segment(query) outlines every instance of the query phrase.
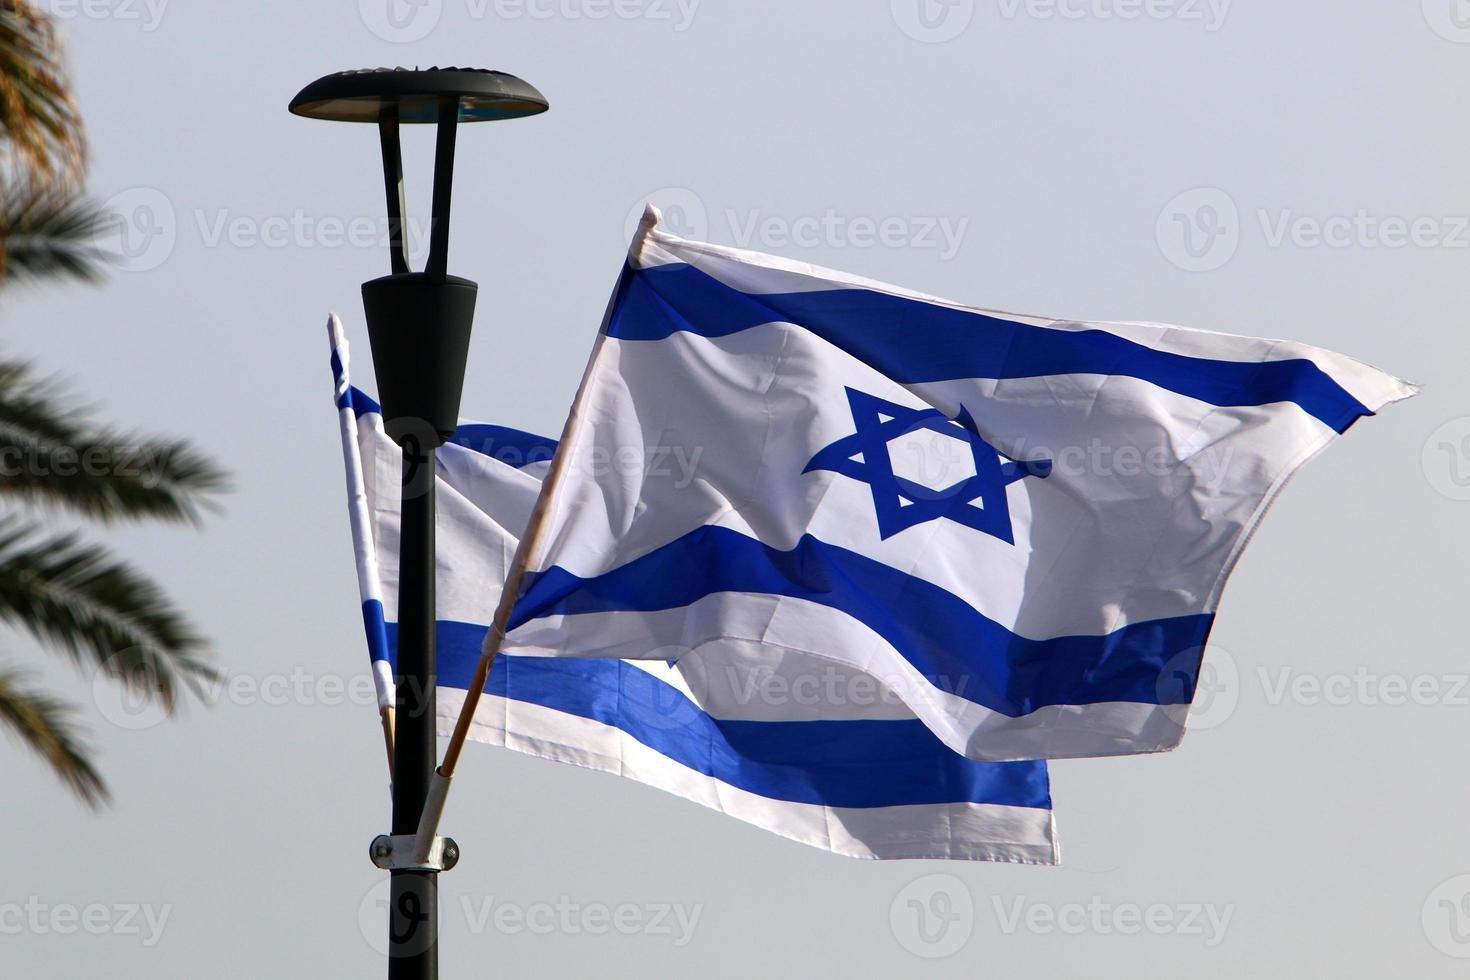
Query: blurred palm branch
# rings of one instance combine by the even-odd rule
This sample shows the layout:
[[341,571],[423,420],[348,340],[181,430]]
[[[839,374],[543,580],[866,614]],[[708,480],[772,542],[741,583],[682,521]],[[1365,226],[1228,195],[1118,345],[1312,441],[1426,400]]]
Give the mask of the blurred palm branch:
[[[184,441],[134,434],[103,423],[55,380],[40,377],[24,360],[0,353],[0,620],[105,684],[114,683],[173,712],[182,688],[198,693],[203,682],[216,676],[196,630],[158,584],[105,548],[58,524],[64,519],[106,525],[126,520],[195,524],[227,482],[221,469]],[[86,161],[85,135],[51,17],[30,2],[0,0],[0,290],[15,283],[98,282],[106,272],[108,255],[99,244],[113,227],[113,218],[79,194]],[[0,723],[41,759],[83,801],[97,806],[108,798],[107,786],[76,724],[76,709],[34,684],[25,671],[0,663]]]

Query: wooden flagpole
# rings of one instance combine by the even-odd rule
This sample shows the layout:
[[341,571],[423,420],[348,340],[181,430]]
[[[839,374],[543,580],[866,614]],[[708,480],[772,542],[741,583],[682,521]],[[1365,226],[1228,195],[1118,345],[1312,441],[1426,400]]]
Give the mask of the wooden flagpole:
[[[499,654],[526,569],[540,541],[568,456],[562,447],[573,444],[585,416],[584,405],[594,373],[599,366],[610,320],[628,281],[630,269],[626,266],[609,301],[599,332],[547,476],[528,524],[514,555],[492,624],[484,642],[481,655],[440,766],[434,772],[416,833],[415,854],[427,854],[437,834],[449,787],[495,658]],[[657,220],[657,213],[646,213],[630,251],[630,257],[639,251],[646,236]]]
[[391,781],[393,774],[393,768],[395,740],[396,713],[394,705],[388,705],[380,708],[380,715],[387,753],[388,767]]

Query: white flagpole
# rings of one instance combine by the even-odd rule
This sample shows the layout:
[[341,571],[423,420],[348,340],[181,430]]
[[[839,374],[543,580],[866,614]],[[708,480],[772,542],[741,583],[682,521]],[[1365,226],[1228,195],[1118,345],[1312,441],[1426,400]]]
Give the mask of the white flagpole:
[[[371,515],[367,500],[360,448],[357,441],[357,422],[351,406],[343,405],[339,410],[339,428],[346,470],[349,524],[357,566],[360,602],[382,601],[379,570],[371,527]],[[392,676],[386,667],[374,666],[373,675],[388,760],[390,781],[392,777],[396,725]],[[347,394],[350,383],[350,347],[340,320],[335,314],[330,314],[327,325],[330,346],[338,361],[340,373],[333,392],[339,403]]]

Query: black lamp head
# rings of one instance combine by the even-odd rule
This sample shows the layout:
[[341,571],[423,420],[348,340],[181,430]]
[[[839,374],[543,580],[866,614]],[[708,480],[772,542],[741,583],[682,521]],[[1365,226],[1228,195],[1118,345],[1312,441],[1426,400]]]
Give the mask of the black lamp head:
[[[427,69],[385,68],[338,72],[316,80],[301,90],[289,104],[291,113],[314,119],[378,124],[389,223],[391,275],[363,283],[363,299],[386,431],[402,445],[437,445],[455,430],[477,291],[475,282],[446,274],[456,132],[459,123],[506,120],[547,111],[549,102],[528,82],[497,70],[435,67]],[[437,126],[430,251],[424,271],[411,272],[403,218],[405,209],[399,124],[430,124]]]
[[382,68],[344,71],[325,76],[304,87],[290,103],[290,112],[301,116],[334,121],[377,123],[387,114],[395,114],[400,123],[437,123],[447,99],[458,99],[458,122],[496,121],[538,114],[549,109],[548,101],[536,88],[514,75],[489,69],[434,67],[426,69]]

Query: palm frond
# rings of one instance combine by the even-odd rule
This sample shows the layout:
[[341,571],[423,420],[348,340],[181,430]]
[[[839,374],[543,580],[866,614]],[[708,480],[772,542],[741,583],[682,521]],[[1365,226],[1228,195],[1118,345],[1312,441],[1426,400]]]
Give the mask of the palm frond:
[[68,394],[55,378],[38,378],[26,363],[17,359],[0,358],[0,418],[7,427],[28,431],[37,437],[63,442],[77,437],[79,426],[78,412],[74,411],[55,408],[55,402],[67,400]]
[[0,198],[0,277],[10,276],[24,281],[50,277],[95,282],[102,278],[108,255],[98,244],[108,232],[110,217],[99,205],[86,199],[30,189],[13,189]]
[[10,167],[30,186],[71,186],[81,176],[85,160],[84,127],[71,93],[51,18],[37,6],[25,0],[0,0],[0,131]]
[[69,707],[43,693],[23,689],[21,677],[14,671],[0,671],[0,723],[7,727],[48,764],[59,778],[82,800],[95,808],[108,801],[108,793],[103,781],[89,759],[87,751],[79,739],[72,721],[73,712]]
[[200,682],[218,674],[203,658],[203,642],[156,584],[100,547],[82,543],[75,534],[43,535],[34,527],[14,518],[0,519],[0,619],[22,627],[43,642],[60,648],[79,665],[92,664],[143,696],[152,696],[172,711],[181,684],[200,694]]
[[95,427],[85,409],[63,407],[70,397],[55,381],[35,377],[24,363],[0,358],[0,494],[18,495],[28,502],[57,506],[94,520],[148,519],[197,523],[202,509],[210,506],[212,496],[228,488],[224,472],[184,441],[142,437]]

